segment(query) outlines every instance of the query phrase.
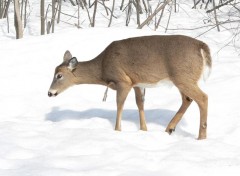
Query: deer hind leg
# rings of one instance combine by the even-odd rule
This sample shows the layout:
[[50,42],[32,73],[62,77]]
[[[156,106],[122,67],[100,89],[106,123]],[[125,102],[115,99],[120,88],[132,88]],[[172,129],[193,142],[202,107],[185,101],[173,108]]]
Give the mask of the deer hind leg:
[[140,130],[147,131],[147,128],[145,119],[144,108],[144,99],[145,89],[140,88],[138,87],[134,87],[135,94],[136,98],[136,103],[138,107],[140,119]]
[[181,92],[180,91],[182,98],[182,104],[180,108],[176,114],[172,119],[168,125],[165,131],[170,134],[175,131],[175,129],[177,125],[182,118],[187,109],[190,105],[192,103],[192,99],[185,95]]
[[117,99],[116,97],[117,103],[117,116],[116,121],[115,130],[120,131],[121,131],[121,122],[123,109],[124,103],[128,94],[131,89],[131,88],[132,87],[127,84],[123,83],[119,83],[118,85],[117,83],[117,89],[116,87],[117,93]]
[[192,85],[184,85],[182,84],[179,86],[178,87],[182,93],[194,100],[197,104],[199,108],[200,112],[200,123],[199,134],[198,139],[205,139],[207,136],[207,121],[208,103],[208,98],[207,94],[204,93],[197,85],[198,84]]

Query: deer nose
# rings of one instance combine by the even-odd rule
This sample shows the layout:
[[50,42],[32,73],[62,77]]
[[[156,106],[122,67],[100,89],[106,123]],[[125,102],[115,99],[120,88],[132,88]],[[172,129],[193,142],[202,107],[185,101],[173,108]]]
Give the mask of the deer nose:
[[51,97],[53,94],[50,92],[48,92],[48,96]]

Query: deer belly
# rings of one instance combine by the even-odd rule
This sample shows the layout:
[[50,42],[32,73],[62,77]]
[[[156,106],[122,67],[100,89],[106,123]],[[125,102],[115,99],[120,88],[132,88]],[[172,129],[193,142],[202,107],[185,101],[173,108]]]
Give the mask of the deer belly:
[[154,83],[138,83],[133,87],[148,88],[152,88],[165,86],[170,87],[174,86],[173,85],[172,81],[168,79],[165,79],[158,82]]

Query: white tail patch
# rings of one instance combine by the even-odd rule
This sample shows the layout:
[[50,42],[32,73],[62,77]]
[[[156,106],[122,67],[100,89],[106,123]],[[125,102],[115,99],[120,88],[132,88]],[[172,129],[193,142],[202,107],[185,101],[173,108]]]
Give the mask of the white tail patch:
[[211,73],[211,69],[206,63],[206,58],[207,60],[205,53],[203,49],[201,49],[201,53],[203,60],[203,68],[202,79],[206,82],[209,77]]

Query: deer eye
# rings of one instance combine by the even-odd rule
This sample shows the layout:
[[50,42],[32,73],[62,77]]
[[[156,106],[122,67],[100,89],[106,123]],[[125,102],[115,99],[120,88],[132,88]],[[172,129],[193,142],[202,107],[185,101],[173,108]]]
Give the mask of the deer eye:
[[57,79],[61,79],[63,77],[62,74],[57,74],[56,77]]

